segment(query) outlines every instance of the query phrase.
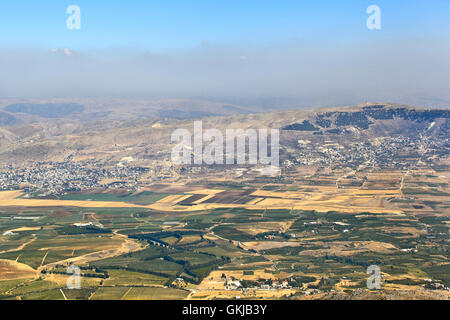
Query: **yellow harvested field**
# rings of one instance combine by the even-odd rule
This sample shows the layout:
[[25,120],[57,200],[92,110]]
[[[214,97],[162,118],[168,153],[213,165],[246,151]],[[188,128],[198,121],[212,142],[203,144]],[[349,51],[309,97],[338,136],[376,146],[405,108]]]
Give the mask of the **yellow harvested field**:
[[302,244],[299,242],[290,242],[284,241],[286,242],[272,241],[255,241],[253,242],[247,242],[241,243],[245,249],[252,249],[258,251],[263,250],[267,250],[275,248],[290,247],[296,247]]
[[296,192],[277,192],[265,190],[257,190],[251,194],[252,196],[263,197],[273,197],[277,198],[294,199],[300,199],[305,197],[306,196],[302,193]]
[[279,299],[283,297],[288,297],[296,293],[298,291],[294,289],[262,290],[258,289],[256,290],[248,290],[244,292],[240,290],[221,290],[207,291],[209,290],[201,291],[203,290],[197,291],[189,296],[188,300],[193,300],[200,299],[204,300],[221,299],[234,299],[237,297],[248,299]]
[[201,189],[199,190],[189,191],[185,193],[196,194],[211,195],[215,195],[223,192],[226,190],[214,189]]
[[190,197],[192,195],[170,195],[156,202],[155,205],[166,205],[164,206],[170,205],[174,205],[179,202]]
[[9,206],[28,207],[74,207],[97,208],[138,208],[144,206],[135,205],[130,203],[120,202],[94,201],[85,201],[63,200],[53,200],[31,199],[8,199],[1,201],[0,206],[5,207]]
[[19,190],[15,190],[13,191],[1,191],[0,194],[0,200],[14,199],[22,195],[23,193],[23,191]]
[[308,250],[302,251],[299,255],[308,256],[321,257],[326,255],[339,256],[348,256],[355,255],[361,253],[367,252],[388,253],[392,253],[399,249],[389,243],[372,241],[361,241],[357,242],[341,241],[336,241],[334,242],[318,242],[315,244],[322,246],[324,249]]
[[203,239],[199,236],[201,235],[185,235],[187,236],[183,236],[181,240],[180,239],[179,244],[186,244],[195,242],[200,241]]
[[19,228],[8,230],[8,232],[17,232],[32,231],[36,231],[41,229],[41,227],[22,227],[20,228]]
[[238,230],[247,233],[251,235],[256,235],[262,233],[274,231],[286,232],[292,225],[294,221],[280,222],[276,222],[273,221],[269,222],[259,222],[256,224],[241,226],[235,228]]
[[86,201],[64,200],[24,199],[16,198],[22,191],[8,191],[0,192],[1,207],[13,206],[26,207],[65,207],[106,208],[145,208],[163,211],[171,211],[192,212],[225,208],[243,208],[251,210],[271,209],[274,210],[284,209],[305,210],[314,210],[320,212],[327,212],[331,211],[353,213],[371,212],[377,214],[402,214],[403,210],[387,207],[387,201],[382,200],[401,194],[401,190],[369,190],[349,189],[344,191],[333,188],[333,192],[327,194],[323,193],[330,187],[321,188],[316,195],[288,192],[284,193],[259,190],[254,192],[253,195],[268,196],[279,196],[281,198],[257,198],[246,204],[236,204],[204,203],[205,198],[194,202],[192,206],[182,206],[176,204],[190,197],[192,193],[197,194],[206,194],[209,199],[224,190],[216,189],[204,189],[196,190],[191,193],[183,195],[171,195],[164,198],[151,205],[137,205],[130,203],[115,201]]
[[0,280],[6,280],[21,279],[32,278],[37,275],[37,271],[27,265],[15,261],[9,260],[0,260]]

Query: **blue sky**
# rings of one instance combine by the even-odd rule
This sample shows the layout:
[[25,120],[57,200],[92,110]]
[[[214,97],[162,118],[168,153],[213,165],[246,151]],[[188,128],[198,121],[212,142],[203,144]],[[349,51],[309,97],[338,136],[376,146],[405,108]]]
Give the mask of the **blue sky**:
[[[450,0],[375,0],[371,1],[359,0],[320,0],[316,1],[286,0],[273,1],[261,0],[172,0],[148,1],[130,0],[126,1],[78,0],[69,1],[29,0],[17,0],[15,1],[2,1],[0,5],[0,47],[27,47],[34,46],[43,48],[66,47],[75,50],[96,49],[120,47],[160,51],[175,49],[186,49],[198,47],[205,40],[214,45],[236,46],[261,45],[306,40],[331,41],[351,41],[370,38],[409,38],[420,37],[449,39],[450,29]],[[382,30],[374,32],[366,29],[365,25],[367,17],[366,8],[373,3],[381,8],[382,18]],[[66,30],[66,8],[72,4],[78,5],[81,9],[82,19],[82,29],[74,31]]]

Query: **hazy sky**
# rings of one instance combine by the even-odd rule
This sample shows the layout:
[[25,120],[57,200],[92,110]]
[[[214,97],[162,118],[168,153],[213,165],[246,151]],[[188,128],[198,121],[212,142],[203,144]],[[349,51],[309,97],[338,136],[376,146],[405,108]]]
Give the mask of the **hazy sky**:
[[[199,1],[175,0],[155,1],[29,1],[19,0],[0,3],[0,97],[68,96],[137,95],[257,97],[283,96],[321,104],[336,104],[381,100],[410,103],[450,105],[450,0],[344,1],[265,1],[241,0]],[[369,5],[378,5],[381,10],[381,30],[368,30],[366,26],[367,15],[366,10]],[[73,4],[81,8],[81,30],[70,30],[66,28],[67,7]]]

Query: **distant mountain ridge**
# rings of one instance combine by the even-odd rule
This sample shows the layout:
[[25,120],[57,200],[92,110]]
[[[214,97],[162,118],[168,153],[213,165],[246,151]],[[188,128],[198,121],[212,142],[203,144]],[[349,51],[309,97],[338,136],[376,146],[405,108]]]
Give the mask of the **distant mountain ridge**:
[[32,123],[64,120],[65,122],[74,121],[88,122],[103,121],[132,121],[142,119],[166,119],[178,120],[232,115],[237,114],[249,114],[261,112],[257,106],[242,106],[204,100],[186,99],[162,99],[150,98],[146,99],[132,98],[107,98],[66,98],[42,100],[38,99],[28,100],[0,99],[0,112],[5,113],[0,116],[0,124],[5,126],[20,123]]
[[[56,122],[42,121],[31,124],[23,121],[18,125],[5,128],[0,137],[0,161],[28,161],[64,159],[70,155],[85,159],[108,160],[120,161],[124,157],[130,157],[144,161],[171,157],[171,135],[176,129],[183,128],[191,130],[194,122],[193,117],[203,120],[203,128],[215,128],[225,133],[228,128],[265,128],[280,129],[280,138],[281,154],[295,154],[303,151],[303,146],[299,147],[299,141],[303,141],[306,145],[315,145],[320,146],[331,141],[350,147],[355,142],[381,143],[384,138],[393,139],[399,138],[402,143],[406,139],[416,140],[421,136],[439,144],[440,149],[449,147],[445,144],[450,136],[450,109],[424,109],[388,104],[374,104],[342,108],[338,107],[327,109],[293,110],[269,113],[238,114],[214,116],[202,114],[200,109],[193,110],[188,114],[184,114],[183,110],[167,108],[163,118],[140,118],[128,121],[111,121],[108,115],[103,121],[87,122],[76,115],[60,119]],[[129,111],[133,117],[141,115],[144,111],[135,112]],[[211,113],[216,111],[211,107]],[[125,107],[122,112],[127,113]]]
[[17,118],[8,113],[0,111],[0,126],[8,126],[16,124],[19,122]]
[[23,113],[41,117],[46,118],[60,118],[65,117],[74,113],[78,113],[83,112],[85,108],[83,105],[76,103],[54,103],[42,104],[22,103],[17,104],[12,104],[5,107],[4,108],[5,111],[13,113]]
[[355,127],[361,130],[366,130],[378,120],[393,120],[398,119],[412,121],[419,123],[426,122],[430,123],[438,119],[450,119],[450,110],[429,110],[413,109],[402,107],[396,107],[385,105],[373,105],[363,107],[359,110],[353,111],[340,111],[318,112],[310,122],[305,120],[303,123],[297,123],[291,124],[282,128],[283,130],[306,131],[317,131],[317,127],[328,129],[332,129],[342,128],[350,126]]

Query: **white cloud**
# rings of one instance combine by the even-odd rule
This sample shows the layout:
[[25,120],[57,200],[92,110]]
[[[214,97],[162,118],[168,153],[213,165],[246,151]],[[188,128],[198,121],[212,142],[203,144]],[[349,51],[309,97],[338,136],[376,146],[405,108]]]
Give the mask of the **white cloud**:
[[67,56],[69,56],[73,55],[73,52],[69,49],[68,48],[64,48],[63,50],[63,54]]

